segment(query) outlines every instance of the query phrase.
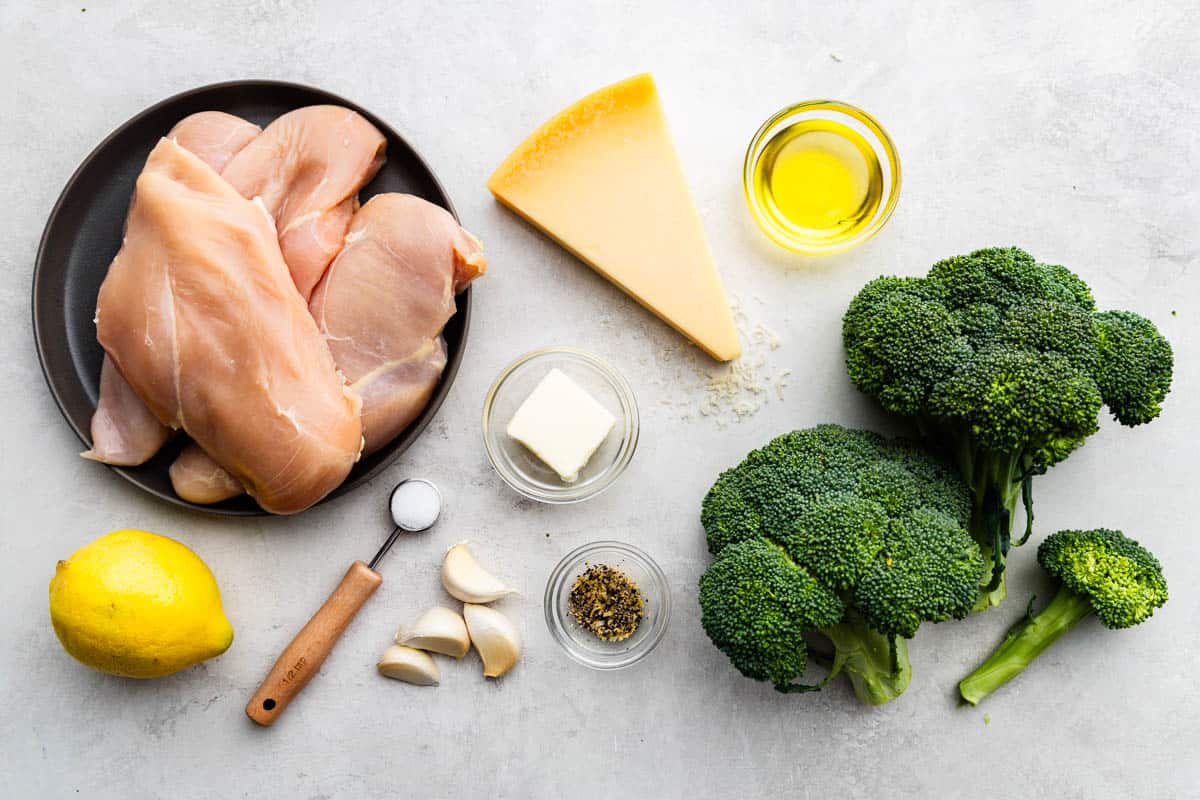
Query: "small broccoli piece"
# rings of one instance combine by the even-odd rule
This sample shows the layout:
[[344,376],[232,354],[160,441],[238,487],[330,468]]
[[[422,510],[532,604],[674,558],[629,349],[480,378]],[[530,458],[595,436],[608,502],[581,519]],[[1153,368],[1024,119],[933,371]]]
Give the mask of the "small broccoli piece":
[[876,705],[894,699],[906,689],[912,672],[904,639],[912,637],[921,623],[965,616],[972,607],[984,567],[979,549],[965,529],[972,509],[968,488],[951,467],[912,447],[888,441],[873,433],[826,425],[779,436],[721,475],[704,500],[701,517],[715,559],[700,580],[701,622],[710,638],[745,676],[770,682],[783,692],[820,688],[796,682],[808,666],[807,634],[821,635],[834,645],[827,682],[844,672],[862,701]]
[[1132,312],[1110,311],[1096,315],[1099,332],[1099,372],[1097,380],[1101,395],[1117,421],[1125,425],[1134,426],[1153,420],[1161,412],[1161,403],[1170,389],[1173,367],[1173,354],[1169,344],[1150,321]]
[[1168,592],[1161,565],[1153,554],[1118,531],[1103,529],[1085,531],[1062,531],[1046,538],[1038,548],[1038,563],[1050,574],[1059,580],[1067,591],[1086,597],[1104,627],[1115,629],[1131,627],[1144,621],[1167,601]]
[[958,686],[964,701],[974,705],[1022,672],[1038,655],[1079,622],[1094,613],[1107,629],[1130,628],[1148,619],[1168,598],[1167,586],[1160,564],[1153,554],[1117,530],[1060,531],[1047,537],[1038,548],[1039,565],[1060,582],[1060,588],[1051,602],[1041,611],[1014,629],[992,655]]
[[[1090,290],[1083,280],[1063,266],[1042,264],[1019,248],[991,248],[938,261],[923,278],[881,277],[866,284],[850,304],[842,322],[847,366],[852,381],[890,412],[913,417],[925,436],[943,445],[974,492],[970,529],[990,566],[977,609],[999,604],[1004,595],[1004,572],[1008,550],[1028,538],[1032,525],[1031,479],[1067,457],[1098,429],[1099,410],[1106,404],[1117,421],[1130,427],[1155,419],[1170,388],[1173,366],[1172,348],[1150,321],[1128,311],[1098,312]],[[1026,531],[1020,541],[1011,540],[1014,512],[1019,495],[1026,497]]]
[[702,624],[709,636],[744,675],[784,687],[803,674],[807,665],[807,649],[804,637],[805,631],[838,623],[844,614],[844,605],[838,597],[799,566],[778,546],[761,539],[752,539],[732,545],[724,551],[701,577],[699,594],[702,611]]

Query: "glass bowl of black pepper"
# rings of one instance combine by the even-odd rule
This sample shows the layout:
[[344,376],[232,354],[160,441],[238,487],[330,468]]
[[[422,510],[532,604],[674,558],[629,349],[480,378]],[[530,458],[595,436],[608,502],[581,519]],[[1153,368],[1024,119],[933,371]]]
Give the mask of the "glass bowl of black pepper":
[[570,552],[559,562],[548,579],[544,601],[545,618],[551,634],[573,660],[595,669],[612,670],[628,667],[645,658],[663,638],[670,620],[670,593],[665,574],[654,560],[639,548],[627,543],[606,540],[589,543]]

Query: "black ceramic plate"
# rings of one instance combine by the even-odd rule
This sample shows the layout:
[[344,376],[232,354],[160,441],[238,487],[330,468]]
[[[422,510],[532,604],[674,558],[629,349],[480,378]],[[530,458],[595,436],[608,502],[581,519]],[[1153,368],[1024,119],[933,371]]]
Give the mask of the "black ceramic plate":
[[[395,130],[367,110],[331,93],[297,84],[252,79],[204,86],[169,98],[136,115],[106,138],[85,160],[70,179],[50,215],[38,250],[33,279],[33,320],[35,337],[43,372],[59,408],[80,439],[90,447],[90,420],[97,402],[102,350],[96,340],[93,319],[100,285],[121,242],[124,222],[135,180],[155,143],[180,119],[199,110],[220,110],[243,117],[263,126],[287,111],[311,104],[336,104],[356,110],[374,124],[387,139],[387,161],[376,177],[359,195],[364,200],[383,191],[412,193],[455,213],[449,199],[426,163]],[[457,372],[465,346],[470,314],[470,288],[458,297],[458,311],[444,329],[449,359],[439,384],[424,412],[389,445],[358,463],[347,478],[326,500],[345,494],[382,471],[412,444],[439,409]],[[227,515],[252,515],[265,513],[246,495],[213,505],[192,504],[175,496],[167,471],[182,445],[178,436],[147,464],[132,468],[110,468],[145,491],[178,505]]]

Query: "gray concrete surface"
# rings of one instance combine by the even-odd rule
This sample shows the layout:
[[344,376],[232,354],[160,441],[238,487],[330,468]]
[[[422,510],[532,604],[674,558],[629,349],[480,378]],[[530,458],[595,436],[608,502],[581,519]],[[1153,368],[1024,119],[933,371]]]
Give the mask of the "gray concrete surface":
[[[1183,798],[1200,796],[1195,730],[1200,603],[1193,509],[1196,492],[1198,279],[1200,20],[1195,3],[810,3],[322,3],[293,0],[201,2],[0,2],[0,225],[1,415],[0,502],[0,796],[17,798],[122,797],[476,798],[914,797]],[[428,158],[489,254],[492,270],[479,285],[470,349],[450,399],[425,437],[376,484],[294,519],[226,520],[174,510],[76,455],[81,448],[49,398],[34,354],[28,309],[32,258],[46,216],[73,167],[113,128],[148,104],[193,85],[250,76],[302,80],[349,96],[397,125]],[[994,243],[1014,243],[1082,272],[1104,306],[1135,309],[1156,320],[1177,348],[1176,386],[1161,420],[1135,432],[1112,424],[1038,484],[1038,536],[1064,526],[1123,527],[1159,552],[1171,581],[1172,601],[1144,627],[1111,634],[1089,621],[980,710],[958,708],[952,689],[1018,615],[1027,594],[1046,591],[1028,548],[1014,556],[1009,605],[963,622],[924,627],[913,644],[914,679],[907,695],[884,709],[864,709],[840,682],[819,695],[786,697],[738,676],[700,631],[693,587],[707,560],[697,519],[698,500],[718,472],[779,431],[828,420],[895,430],[847,383],[841,362],[839,314],[862,281],[884,272],[919,273],[935,258]],[[589,90],[643,69],[655,72],[690,182],[728,286],[752,319],[782,336],[766,367],[792,370],[791,386],[752,417],[724,427],[695,413],[705,360],[632,302],[494,203],[482,185],[493,167],[537,122]],[[225,656],[162,681],[134,682],[92,673],[63,654],[48,623],[46,588],[56,560],[105,531],[132,525],[177,537],[197,550],[218,576],[237,640]],[[887,230],[859,250],[830,260],[806,261],[773,248],[749,222],[738,183],[743,148],[761,120],[787,102],[826,95],[858,103],[885,121],[903,154],[904,194]],[[488,383],[513,356],[546,344],[576,344],[614,361],[634,384],[643,410],[643,442],[630,470],[610,494],[574,508],[537,507],[514,496],[491,472],[480,443],[479,410]],[[668,637],[649,661],[625,672],[597,674],[566,660],[541,621],[541,592],[552,565],[571,547],[606,536],[636,542],[658,558],[672,580],[675,614]],[[528,649],[520,666],[502,681],[483,681],[476,656],[445,665],[442,686],[424,690],[379,678],[373,665],[398,623],[443,597],[436,574],[443,548],[461,538],[526,594],[502,605],[523,630]],[[354,558],[369,556],[385,534],[385,499],[392,481],[411,474],[432,476],[447,494],[447,514],[435,533],[400,544],[382,567],[386,582],[301,699],[272,731],[251,726],[241,708],[275,656]]]

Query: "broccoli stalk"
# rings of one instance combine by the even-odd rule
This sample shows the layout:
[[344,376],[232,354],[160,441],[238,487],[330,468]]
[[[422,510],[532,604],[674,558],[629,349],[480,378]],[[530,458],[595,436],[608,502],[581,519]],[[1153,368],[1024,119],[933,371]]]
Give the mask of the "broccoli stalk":
[[[1023,452],[995,452],[978,446],[967,436],[955,432],[941,434],[956,443],[954,459],[972,494],[972,512],[968,530],[979,545],[987,568],[974,609],[980,611],[1000,605],[1006,594],[1005,574],[1010,547],[1023,545],[1032,531],[1033,514],[1031,486],[1034,469],[1031,458]],[[1018,498],[1023,498],[1026,518],[1025,531],[1019,540],[1013,541],[1012,534]],[[933,426],[928,423],[920,425],[923,435],[930,436]]]
[[834,646],[835,654],[829,665],[829,674],[823,683],[827,683],[840,674],[845,674],[850,681],[856,695],[862,702],[871,705],[881,705],[899,697],[909,685],[912,672],[905,640],[895,635],[888,636],[871,629],[859,614],[850,609],[843,622],[820,630]]
[[1100,529],[1088,531],[1062,531],[1047,537],[1039,548],[1038,559],[1043,568],[1062,582],[1051,603],[1035,616],[1027,610],[1026,619],[1013,628],[993,654],[958,685],[963,701],[974,705],[1018,675],[1041,653],[1085,618],[1096,614],[1104,626],[1113,630],[1140,624],[1167,600],[1167,589],[1160,564],[1151,553],[1119,532]]
[[[939,261],[921,278],[882,277],[867,283],[850,304],[842,321],[848,372],[853,382],[889,412],[914,418],[923,434],[953,457],[975,494],[970,531],[988,559],[989,570],[981,586],[977,610],[996,605],[1004,598],[1004,575],[1008,551],[1027,540],[1031,521],[1031,478],[1061,461],[1098,429],[1098,414],[1105,405],[1119,423],[1132,427],[1155,419],[1170,388],[1173,368],[1172,348],[1151,322],[1129,311],[1098,312],[1087,284],[1064,267],[1039,263],[1018,248],[991,248]],[[1025,536],[1014,542],[1011,535],[1017,496],[1024,496],[1027,515]]]
[[985,697],[1017,676],[1040,654],[1074,626],[1094,612],[1089,599],[1065,588],[1059,590],[1052,601],[1040,612],[1015,627],[991,656],[959,684],[960,694],[966,702],[976,705]]
[[816,631],[831,643],[834,649],[832,658],[821,652],[811,651],[812,659],[828,670],[827,676],[819,684],[787,683],[775,685],[775,689],[782,693],[804,693],[821,690],[841,674],[846,675],[857,697],[864,703],[870,705],[881,705],[897,698],[906,690],[911,680],[911,670],[906,641],[894,635],[886,636],[871,629],[851,608],[842,622]]

